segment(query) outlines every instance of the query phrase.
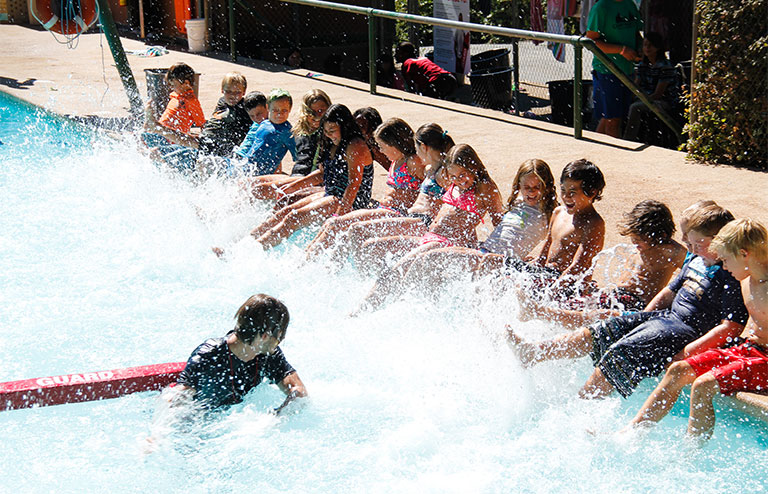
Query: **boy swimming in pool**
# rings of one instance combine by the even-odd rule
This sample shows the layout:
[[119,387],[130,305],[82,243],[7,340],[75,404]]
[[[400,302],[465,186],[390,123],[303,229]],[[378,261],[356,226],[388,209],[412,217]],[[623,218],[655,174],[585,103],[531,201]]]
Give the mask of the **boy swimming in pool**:
[[525,343],[512,329],[508,329],[508,338],[524,366],[548,360],[580,357],[590,355],[596,368],[580,391],[582,398],[601,398],[616,390],[626,399],[643,379],[659,374],[671,360],[682,357],[681,353],[688,344],[707,334],[729,334],[744,327],[748,315],[743,303],[739,283],[717,262],[717,256],[708,251],[708,247],[715,234],[734,217],[720,206],[699,209],[690,216],[688,238],[692,246],[694,255],[689,257],[677,277],[656,295],[643,312],[615,317],[554,339],[537,343]]
[[688,434],[704,438],[710,437],[714,428],[715,416],[712,400],[718,393],[730,395],[738,391],[752,391],[765,392],[768,388],[768,232],[762,224],[748,219],[733,220],[722,228],[710,244],[710,249],[717,253],[726,268],[740,283],[749,318],[746,327],[747,338],[736,338],[737,332],[708,334],[687,346],[685,350],[686,359],[672,364],[659,384],[646,401],[630,424],[634,426],[661,420],[673,407],[683,387],[691,383],[691,398]]
[[208,339],[194,350],[178,379],[175,387],[176,395],[192,399],[206,408],[212,409],[241,402],[249,391],[266,379],[276,384],[286,395],[285,401],[274,411],[279,412],[295,399],[307,396],[307,391],[297,372],[287,361],[278,345],[285,337],[289,319],[288,310],[282,302],[268,295],[259,294],[251,297],[239,308],[235,316],[236,322],[234,329],[224,337]]

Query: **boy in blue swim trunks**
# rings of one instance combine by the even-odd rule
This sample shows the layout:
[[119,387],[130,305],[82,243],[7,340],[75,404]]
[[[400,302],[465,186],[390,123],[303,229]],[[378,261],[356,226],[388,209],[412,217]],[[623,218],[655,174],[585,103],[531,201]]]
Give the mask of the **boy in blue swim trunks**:
[[719,206],[696,211],[688,221],[688,238],[693,248],[693,256],[689,257],[678,276],[651,301],[645,311],[609,319],[552,340],[536,343],[524,343],[512,329],[508,329],[508,337],[523,365],[530,365],[547,360],[591,356],[596,368],[581,390],[579,395],[584,398],[597,398],[606,396],[615,390],[627,398],[644,378],[657,375],[693,341],[707,334],[731,333],[743,327],[748,317],[738,282],[717,262],[717,255],[709,252],[708,247],[715,234],[734,217]]

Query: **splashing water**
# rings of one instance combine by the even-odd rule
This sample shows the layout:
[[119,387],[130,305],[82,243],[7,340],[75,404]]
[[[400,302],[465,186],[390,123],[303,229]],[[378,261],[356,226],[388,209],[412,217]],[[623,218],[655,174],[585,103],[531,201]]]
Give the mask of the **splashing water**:
[[[199,420],[146,455],[146,440],[152,431],[158,393],[142,393],[115,400],[0,413],[0,478],[6,491],[34,492],[49,491],[210,492],[252,489],[261,492],[611,492],[763,490],[767,443],[763,426],[735,412],[719,410],[715,437],[702,450],[685,445],[686,398],[666,420],[649,431],[618,435],[656,383],[647,380],[632,398],[588,402],[576,399],[576,392],[592,369],[587,360],[543,364],[523,371],[501,337],[504,322],[513,322],[525,338],[537,339],[557,334],[558,327],[540,322],[515,323],[518,306],[513,295],[477,301],[473,286],[457,284],[431,302],[398,300],[378,312],[351,319],[345,316],[358,305],[372,282],[350,267],[330,274],[320,262],[297,268],[304,256],[297,240],[265,253],[250,239],[238,240],[268,212],[266,206],[237,205],[237,186],[214,179],[196,187],[181,177],[160,171],[132,145],[116,142],[20,107],[0,95],[0,183],[4,213],[0,218],[0,381],[183,360],[204,338],[223,335],[231,326],[234,311],[248,295],[265,291],[284,300],[292,314],[284,351],[310,390],[311,399],[301,412],[279,418],[267,413],[283,399],[279,390],[269,385],[258,386],[241,405]],[[225,262],[211,254],[213,244],[228,247]]]

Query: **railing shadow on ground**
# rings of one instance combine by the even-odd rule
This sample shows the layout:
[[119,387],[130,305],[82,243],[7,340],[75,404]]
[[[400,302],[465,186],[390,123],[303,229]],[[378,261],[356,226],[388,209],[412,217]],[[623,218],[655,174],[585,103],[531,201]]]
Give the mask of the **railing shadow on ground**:
[[[369,72],[370,92],[376,95],[376,67],[375,63],[377,52],[374,22],[375,17],[412,23],[423,24],[483,33],[513,38],[515,44],[520,40],[534,40],[571,45],[574,51],[573,84],[573,136],[581,140],[583,127],[582,116],[582,69],[583,51],[584,47],[606,66],[610,72],[614,75],[668,127],[673,131],[678,141],[682,142],[682,131],[677,123],[665,112],[656,106],[597,46],[594,40],[580,36],[571,36],[537,32],[427,17],[338,3],[316,0],[282,0],[283,2],[345,12],[367,16],[369,27]],[[234,54],[234,34],[232,34],[231,45]],[[519,91],[519,83],[515,89]],[[230,0],[232,6],[235,0]]]

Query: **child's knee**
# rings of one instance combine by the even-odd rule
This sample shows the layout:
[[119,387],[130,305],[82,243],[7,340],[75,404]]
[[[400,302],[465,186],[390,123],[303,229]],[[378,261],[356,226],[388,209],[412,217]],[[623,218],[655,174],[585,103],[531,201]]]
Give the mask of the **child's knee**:
[[692,367],[685,360],[675,362],[667,369],[667,374],[671,379],[676,380],[685,379],[687,378],[692,381],[696,377]]
[[711,397],[720,392],[717,380],[711,372],[706,373],[697,377],[693,382],[691,390],[691,395],[706,396]]

